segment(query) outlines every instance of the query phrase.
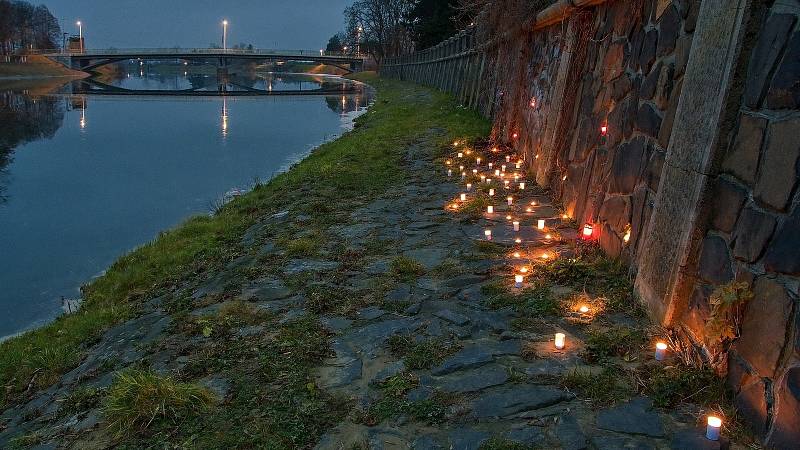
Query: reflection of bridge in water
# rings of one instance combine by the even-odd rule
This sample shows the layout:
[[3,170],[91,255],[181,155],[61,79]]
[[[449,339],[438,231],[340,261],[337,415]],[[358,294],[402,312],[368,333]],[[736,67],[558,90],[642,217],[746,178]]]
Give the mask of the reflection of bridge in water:
[[343,83],[328,87],[324,83],[321,88],[311,89],[291,89],[283,90],[259,89],[239,83],[230,79],[225,79],[218,82],[216,90],[209,90],[207,86],[200,85],[189,88],[172,90],[164,89],[132,89],[116,86],[91,78],[87,78],[73,82],[71,91],[75,94],[110,95],[171,96],[262,96],[320,95],[325,96],[358,94],[364,90],[360,85],[353,83]]

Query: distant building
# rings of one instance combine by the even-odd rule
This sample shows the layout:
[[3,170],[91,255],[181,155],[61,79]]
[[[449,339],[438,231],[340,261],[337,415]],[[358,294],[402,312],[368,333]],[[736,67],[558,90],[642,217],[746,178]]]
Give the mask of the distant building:
[[67,50],[70,52],[80,52],[84,51],[85,47],[84,38],[77,36],[70,36],[67,41]]

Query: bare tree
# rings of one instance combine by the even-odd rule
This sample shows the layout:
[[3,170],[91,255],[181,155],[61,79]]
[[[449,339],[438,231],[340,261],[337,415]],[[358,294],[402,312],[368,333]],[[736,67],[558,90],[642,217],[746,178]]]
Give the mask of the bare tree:
[[12,1],[6,0],[0,0],[0,54],[9,54],[29,48],[48,49],[57,47],[61,33],[60,27],[57,20],[51,13],[46,6],[42,5],[35,7],[26,1],[16,0]]
[[346,34],[350,42],[349,47],[360,47],[361,51],[372,55],[380,65],[384,58],[406,54],[414,51],[414,44],[407,19],[414,6],[414,0],[358,0],[345,10],[345,17],[347,25]]

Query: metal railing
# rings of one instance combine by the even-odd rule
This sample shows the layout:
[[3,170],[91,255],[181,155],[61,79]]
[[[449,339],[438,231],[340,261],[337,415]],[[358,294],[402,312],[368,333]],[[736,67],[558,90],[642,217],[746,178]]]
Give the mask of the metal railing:
[[185,55],[206,55],[213,56],[228,55],[235,56],[239,55],[246,56],[301,56],[351,59],[363,59],[362,55],[345,53],[303,49],[233,49],[209,48],[181,48],[173,47],[171,48],[119,48],[97,49],[86,49],[82,52],[58,49],[40,50],[28,50],[26,54],[42,54],[56,56],[81,57],[119,55],[123,56],[130,55],[173,55],[177,57]]

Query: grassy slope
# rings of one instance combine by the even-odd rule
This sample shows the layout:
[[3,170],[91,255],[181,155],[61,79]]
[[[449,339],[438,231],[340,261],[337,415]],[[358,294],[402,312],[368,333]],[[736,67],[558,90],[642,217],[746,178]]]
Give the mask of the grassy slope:
[[61,317],[51,324],[0,344],[0,407],[24,400],[33,391],[51,384],[81,361],[86,347],[112,325],[135,315],[139,304],[143,301],[220,266],[241,252],[239,241],[245,230],[266,214],[286,208],[301,196],[315,196],[322,205],[333,200],[337,203],[364,200],[379,194],[403,176],[397,169],[403,147],[431,127],[440,127],[448,132],[442,139],[483,135],[488,131],[488,123],[472,112],[458,109],[448,96],[414,85],[381,79],[366,73],[355,77],[371,84],[377,89],[378,99],[371,112],[359,118],[357,128],[339,139],[324,145],[290,171],[229,204],[213,217],[194,217],[175,229],[163,233],[156,239],[116,261],[104,275],[84,287],[85,305],[78,314]]
[[45,57],[37,55],[29,56],[29,62],[24,64],[12,63],[0,63],[0,78],[9,77],[29,77],[33,78],[38,77],[87,76],[83,72],[75,71],[67,68]]

